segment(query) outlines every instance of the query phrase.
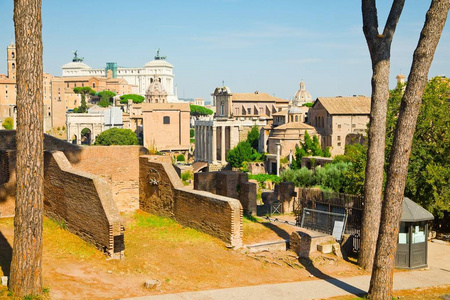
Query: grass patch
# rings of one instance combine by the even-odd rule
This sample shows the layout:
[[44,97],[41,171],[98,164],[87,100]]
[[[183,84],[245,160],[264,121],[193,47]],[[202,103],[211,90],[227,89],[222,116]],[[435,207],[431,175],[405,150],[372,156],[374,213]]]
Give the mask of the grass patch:
[[68,227],[63,226],[64,222],[56,222],[44,216],[44,244],[45,242],[44,253],[48,248],[52,251],[51,255],[55,255],[56,258],[64,258],[71,257],[79,259],[84,259],[94,257],[101,257],[104,255],[92,245],[83,240],[79,237],[65,229],[63,229]]
[[190,243],[210,240],[215,239],[206,234],[191,228],[184,226],[169,218],[154,215],[141,211],[137,211],[134,215],[134,221],[129,225],[130,231],[125,236],[125,238],[134,239],[142,239],[163,240],[167,242],[180,243]]
[[246,214],[244,214],[243,217],[243,223],[247,223],[252,222],[250,223],[260,222],[260,219],[255,216]]

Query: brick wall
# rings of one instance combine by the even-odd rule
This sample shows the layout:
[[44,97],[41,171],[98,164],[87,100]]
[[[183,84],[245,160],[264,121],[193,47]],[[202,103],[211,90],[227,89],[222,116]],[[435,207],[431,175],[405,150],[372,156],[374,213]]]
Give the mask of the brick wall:
[[248,181],[248,176],[246,173],[231,171],[220,171],[218,172],[200,172],[194,174],[194,190],[205,191],[219,195],[232,198],[239,200],[245,212],[249,214],[256,214],[256,209],[257,205],[256,202],[257,184]]
[[159,162],[151,158],[151,156],[140,156],[139,173],[140,196],[139,203],[142,210],[155,214],[172,218],[182,224],[196,229],[216,237],[225,242],[228,246],[235,247],[240,247],[242,244],[242,207],[237,200],[217,195],[207,192],[186,189],[183,185],[172,165],[168,162]]
[[15,196],[16,192],[15,161],[15,151],[7,150],[0,150],[0,217],[9,217],[14,215],[15,211]]
[[113,198],[121,212],[134,211],[139,208],[139,156],[147,153],[146,148],[139,146],[91,146],[87,147],[83,147],[79,154],[76,162],[71,165],[76,169],[94,174],[99,176],[107,182],[111,189]]
[[[44,193],[44,206],[46,214],[51,218],[62,221],[67,225],[68,230],[90,243],[94,244],[97,248],[114,257],[123,255],[123,227],[120,215],[116,205],[112,197],[109,186],[104,180],[97,176],[81,171],[74,169],[63,153],[59,151],[45,152]],[[113,244],[116,239],[116,245]]]

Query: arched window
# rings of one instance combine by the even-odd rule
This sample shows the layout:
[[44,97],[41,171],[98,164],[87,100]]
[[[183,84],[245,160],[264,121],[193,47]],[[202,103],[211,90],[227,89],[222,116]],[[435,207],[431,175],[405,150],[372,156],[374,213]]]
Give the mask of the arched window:
[[15,63],[12,63],[12,69],[15,69]]
[[11,56],[14,60],[15,56],[15,53],[13,52],[12,51]]
[[221,106],[221,114],[223,117],[224,113],[224,104],[222,101]]
[[96,86],[94,82],[93,84],[93,88],[97,87]]
[[298,122],[298,116],[296,114],[295,118],[295,122]]

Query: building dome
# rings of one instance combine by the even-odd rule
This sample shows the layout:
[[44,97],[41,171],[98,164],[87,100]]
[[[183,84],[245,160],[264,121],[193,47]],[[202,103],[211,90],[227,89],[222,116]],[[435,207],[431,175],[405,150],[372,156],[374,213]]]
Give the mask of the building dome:
[[82,62],[70,62],[68,63],[63,65],[62,68],[63,69],[90,69],[90,67],[84,63]]
[[161,80],[157,75],[153,75],[155,76],[151,79],[151,82],[146,92],[145,96],[148,103],[166,103],[167,101],[167,93],[164,88],[161,82]]
[[173,65],[169,63],[165,60],[166,58],[166,56],[160,56],[159,52],[160,52],[159,48],[158,50],[155,57],[154,56],[154,60],[150,61],[151,62],[146,63],[144,67],[147,68],[164,67],[173,68]]
[[305,83],[302,81],[300,84],[300,88],[295,95],[293,101],[293,106],[300,106],[305,103],[314,101],[312,99],[312,98],[311,94],[307,91],[305,87]]

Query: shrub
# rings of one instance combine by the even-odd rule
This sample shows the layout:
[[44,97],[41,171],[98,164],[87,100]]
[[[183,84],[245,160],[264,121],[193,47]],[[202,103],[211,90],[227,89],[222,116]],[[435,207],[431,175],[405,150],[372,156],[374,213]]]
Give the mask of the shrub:
[[185,160],[185,156],[183,154],[179,154],[177,157],[177,161],[184,162]]
[[140,95],[134,94],[126,94],[121,96],[120,97],[120,103],[124,104],[128,103],[128,100],[131,99],[133,103],[142,103],[145,99],[146,98]]
[[234,148],[229,151],[227,155],[227,160],[233,167],[237,168],[241,167],[243,162],[245,161],[249,161],[251,160],[251,156],[253,153],[253,149],[250,144],[246,141],[242,141]]
[[95,145],[102,145],[106,146],[113,145],[138,145],[138,140],[135,133],[129,129],[116,128],[112,128],[102,132],[101,134],[96,137]]
[[181,174],[181,180],[185,182],[194,178],[192,171],[188,171],[190,170],[183,172]]
[[14,126],[14,122],[12,118],[8,117],[2,122],[2,127],[7,130],[12,130]]

